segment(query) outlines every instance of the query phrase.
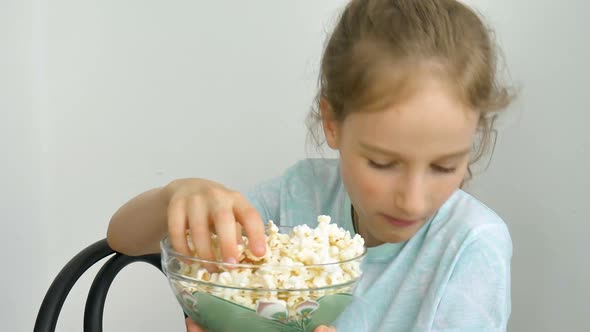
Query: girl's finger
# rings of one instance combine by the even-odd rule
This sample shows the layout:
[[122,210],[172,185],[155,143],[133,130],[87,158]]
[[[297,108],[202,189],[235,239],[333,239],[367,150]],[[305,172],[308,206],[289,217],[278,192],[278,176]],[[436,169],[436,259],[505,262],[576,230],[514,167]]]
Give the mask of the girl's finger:
[[197,253],[197,256],[202,259],[209,260],[214,260],[214,257],[211,246],[211,234],[208,221],[206,206],[203,201],[197,198],[195,198],[190,200],[187,210],[188,219],[191,232],[191,237]]
[[261,217],[254,207],[252,207],[245,197],[241,196],[234,202],[234,213],[237,220],[242,226],[244,228],[248,238],[250,250],[259,257],[264,256],[266,250],[265,227]]
[[187,332],[204,332],[206,331],[202,329],[189,318],[186,319]]
[[215,226],[215,230],[218,236],[223,260],[228,263],[237,263],[237,246],[236,221],[231,208],[220,208],[211,214],[212,221]]
[[244,242],[242,237],[243,235],[243,231],[241,226],[242,225],[236,222],[235,224],[236,230],[236,240],[238,244],[243,244]]
[[187,225],[187,221],[185,209],[185,205],[183,201],[174,201],[169,204],[167,213],[168,217],[168,234],[171,246],[176,251],[185,255],[190,255],[190,251],[187,242],[186,233]]

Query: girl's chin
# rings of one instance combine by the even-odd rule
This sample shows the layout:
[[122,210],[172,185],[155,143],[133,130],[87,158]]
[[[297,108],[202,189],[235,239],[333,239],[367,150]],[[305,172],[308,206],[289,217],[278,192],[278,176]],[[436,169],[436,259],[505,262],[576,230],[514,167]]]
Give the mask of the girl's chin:
[[[374,229],[371,233],[372,241],[373,246],[385,243],[397,243],[404,242],[410,239],[415,233],[415,232],[408,230],[400,232],[398,231],[393,231],[390,227],[386,227],[389,229],[383,229],[382,230],[380,226],[378,229]],[[368,243],[367,246],[371,246],[371,243]],[[367,239],[364,240],[367,241]]]

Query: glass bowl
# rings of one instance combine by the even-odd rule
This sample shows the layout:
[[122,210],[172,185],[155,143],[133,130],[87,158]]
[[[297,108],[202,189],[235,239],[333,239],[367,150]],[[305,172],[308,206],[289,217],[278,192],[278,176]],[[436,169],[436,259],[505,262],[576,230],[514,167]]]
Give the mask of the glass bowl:
[[[283,331],[287,332],[304,331],[312,331],[318,326],[331,324],[352,300],[352,293],[362,273],[361,264],[366,254],[366,247],[357,257],[332,263],[301,265],[284,264],[264,265],[254,262],[250,264],[231,264],[222,262],[205,260],[180,254],[172,249],[167,237],[161,240],[162,266],[174,294],[186,314],[200,326],[212,332],[261,331]],[[258,278],[266,281],[262,284],[249,284],[246,278],[255,273],[259,275],[274,275],[275,279],[268,277]],[[272,282],[282,277],[283,288],[276,287]],[[278,227],[281,233],[290,233],[292,227]],[[234,280],[233,285],[227,285],[230,277]],[[215,278],[212,272],[216,272]]]

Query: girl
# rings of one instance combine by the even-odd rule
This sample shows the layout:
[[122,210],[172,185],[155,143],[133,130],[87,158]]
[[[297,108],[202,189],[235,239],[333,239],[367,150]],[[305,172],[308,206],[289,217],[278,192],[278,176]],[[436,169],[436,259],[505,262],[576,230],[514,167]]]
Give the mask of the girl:
[[[108,230],[108,241],[113,249],[131,255],[159,252],[158,242],[167,231],[176,250],[188,254],[185,231],[190,228],[199,257],[211,259],[210,233],[219,235],[224,261],[236,262],[237,238],[244,228],[254,254],[264,255],[264,222],[270,219],[288,226],[314,221],[319,214],[327,214],[342,227],[363,237],[368,248],[363,275],[355,291],[355,299],[333,325],[339,331],[505,331],[510,312],[510,263],[512,251],[510,234],[503,220],[475,198],[460,189],[470,174],[469,166],[483,153],[490,137],[493,115],[510,103],[510,95],[497,83],[495,50],[487,28],[472,10],[457,0],[352,0],[345,9],[328,42],[322,58],[318,99],[309,120],[320,129],[328,146],[340,152],[337,160],[306,160],[298,162],[278,178],[262,183],[244,196],[220,184],[203,179],[181,179],[139,195],[119,209],[113,217]],[[201,330],[189,321],[189,329]]]

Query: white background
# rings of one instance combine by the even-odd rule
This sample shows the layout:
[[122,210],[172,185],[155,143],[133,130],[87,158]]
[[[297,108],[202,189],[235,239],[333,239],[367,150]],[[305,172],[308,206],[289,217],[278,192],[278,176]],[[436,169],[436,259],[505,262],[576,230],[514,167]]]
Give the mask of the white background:
[[[305,151],[306,129],[303,122],[313,98],[322,43],[345,0],[310,1],[160,1],[0,0],[0,218],[3,227],[0,317],[3,331],[31,331],[45,291],[62,266],[78,251],[105,236],[109,218],[120,205],[137,193],[179,177],[206,177],[240,189],[277,174],[297,160],[310,154]],[[491,167],[473,183],[472,190],[507,221],[513,237],[513,312],[510,331],[590,331],[590,260],[587,256],[590,215],[586,202],[590,165],[589,102],[590,53],[588,13],[590,6],[586,0],[554,1],[544,0],[469,1],[494,23],[514,83],[522,87],[520,98],[504,117]],[[105,310],[105,331],[183,331],[182,315],[162,275],[149,266],[135,265],[125,270],[112,286]],[[65,304],[57,331],[81,331],[84,301],[94,268],[74,289]]]

